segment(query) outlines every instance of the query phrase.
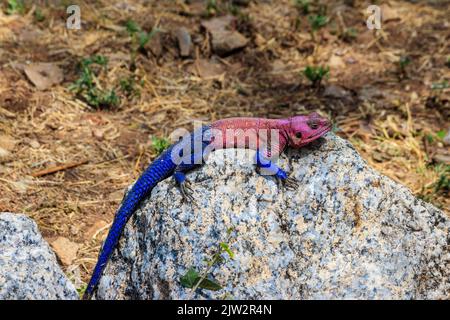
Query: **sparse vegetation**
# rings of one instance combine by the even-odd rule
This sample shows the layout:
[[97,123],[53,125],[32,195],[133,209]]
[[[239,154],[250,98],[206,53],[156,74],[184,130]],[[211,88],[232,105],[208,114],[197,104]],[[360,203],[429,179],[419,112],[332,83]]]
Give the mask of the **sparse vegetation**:
[[45,16],[42,10],[38,7],[37,7],[34,12],[33,15],[34,15],[34,19],[38,22],[43,22],[45,20]]
[[438,180],[434,183],[434,192],[439,193],[441,193],[447,196],[448,196],[450,189],[450,165],[446,165],[439,176]]
[[329,73],[330,69],[328,66],[324,67],[325,66],[307,66],[303,72],[304,76],[311,82],[312,87],[316,88],[320,87],[321,83],[324,78],[329,76]]
[[294,3],[298,11],[304,15],[306,15],[310,13],[310,1],[308,0],[295,0]]
[[160,30],[154,27],[150,32],[144,30],[133,20],[126,20],[125,27],[128,33],[132,40],[131,49],[131,65],[134,70],[136,57],[138,52],[142,52],[146,53],[145,46]]
[[170,146],[170,142],[167,138],[152,137],[152,147],[158,155],[160,154]]
[[401,56],[398,63],[399,75],[399,77],[402,79],[407,77],[407,66],[410,65],[411,61],[411,59],[407,56]]
[[218,244],[217,248],[211,256],[205,260],[206,264],[206,270],[201,274],[193,267],[189,268],[185,275],[180,278],[180,282],[184,287],[192,289],[191,294],[194,294],[197,289],[198,288],[215,291],[222,289],[222,285],[217,282],[210,274],[211,269],[215,266],[221,263],[226,261],[223,255],[226,254],[230,259],[234,259],[234,254],[230,248],[229,243],[232,237],[234,230],[232,227],[227,230],[227,240]]
[[6,13],[9,15],[16,14],[24,14],[25,12],[25,8],[24,1],[22,0],[8,0],[7,3],[6,9]]
[[354,28],[347,28],[341,33],[340,38],[344,41],[350,43],[354,41],[357,38],[358,34],[357,30]]
[[110,109],[119,105],[120,101],[114,89],[106,90],[98,88],[95,79],[96,75],[92,68],[96,65],[106,68],[107,64],[107,59],[103,56],[94,56],[92,57],[83,59],[80,63],[80,76],[69,88],[69,90],[74,91],[78,97],[79,97],[91,106],[97,109],[101,109],[105,108]]

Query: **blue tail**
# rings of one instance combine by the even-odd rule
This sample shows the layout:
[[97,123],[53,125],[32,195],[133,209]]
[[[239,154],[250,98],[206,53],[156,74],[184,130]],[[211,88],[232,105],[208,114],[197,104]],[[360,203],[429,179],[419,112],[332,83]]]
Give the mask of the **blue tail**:
[[106,239],[89,283],[82,299],[90,299],[94,291],[97,286],[103,271],[119,239],[128,220],[132,215],[140,203],[158,183],[171,175],[175,169],[175,165],[170,157],[172,147],[161,154],[146,170],[138,179],[126,197],[118,211]]

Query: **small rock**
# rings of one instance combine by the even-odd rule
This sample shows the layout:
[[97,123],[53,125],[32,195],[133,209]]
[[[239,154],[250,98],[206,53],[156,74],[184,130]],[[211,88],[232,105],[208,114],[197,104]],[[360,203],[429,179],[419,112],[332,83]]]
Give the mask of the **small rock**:
[[212,78],[217,77],[221,75],[225,72],[225,70],[222,64],[211,60],[202,59],[198,59],[194,64],[190,65],[188,69],[190,72],[199,76],[202,78]]
[[212,47],[215,53],[222,55],[226,55],[234,51],[242,48],[246,46],[248,42],[248,39],[242,35],[242,34],[235,30],[233,26],[236,20],[233,16],[228,15],[222,17],[214,18],[210,20],[202,22],[202,26],[211,34],[212,40]]
[[32,63],[34,64],[27,65],[24,69],[24,71],[30,81],[35,85],[38,90],[45,90],[56,84],[61,83],[64,79],[62,71],[59,67],[52,63]]
[[330,59],[328,64],[331,69],[336,69],[340,68],[345,67],[345,64],[342,58],[338,56],[334,55],[330,58]]
[[36,223],[25,215],[9,213],[0,213],[0,300],[8,300],[79,299],[78,294],[73,284],[67,278],[57,263],[55,255],[50,248],[48,244],[42,237],[38,230]]
[[162,43],[161,34],[160,32],[156,32],[153,36],[147,43],[144,47],[147,51],[148,50],[157,58],[161,56],[163,51],[163,47]]
[[62,237],[58,237],[56,240],[51,243],[51,245],[57,256],[63,265],[67,266],[71,265],[74,260],[76,259],[78,250],[79,248],[79,244],[73,242],[66,238]]
[[189,16],[200,16],[204,15],[207,11],[207,8],[206,1],[202,0],[191,0],[188,5],[183,6],[183,13]]
[[337,99],[343,99],[349,97],[349,92],[343,88],[339,86],[333,85],[328,85],[325,89],[323,95],[326,97]]
[[401,20],[401,17],[399,13],[393,8],[386,4],[382,4],[381,6],[380,4],[381,13],[381,17],[383,22],[386,22],[396,20]]
[[29,142],[30,146],[34,149],[37,149],[41,146],[39,142],[36,140],[32,140]]
[[447,133],[443,139],[444,145],[449,146],[450,146],[450,128],[447,132]]
[[450,165],[450,154],[444,152],[440,152],[433,155],[433,160],[438,163],[442,163],[445,164]]
[[190,55],[192,47],[192,42],[190,34],[186,28],[182,27],[176,30],[176,36],[177,38],[180,51],[180,56],[183,57],[187,57]]
[[104,130],[97,128],[96,128],[92,130],[92,134],[95,138],[99,140],[103,140],[104,136]]
[[361,100],[365,101],[369,101],[374,100],[386,98],[386,95],[381,91],[374,87],[370,86],[366,86],[362,88],[361,88],[359,92],[359,96]]
[[9,153],[13,150],[16,143],[16,141],[10,137],[5,135],[0,135],[0,159],[9,155],[11,154]]

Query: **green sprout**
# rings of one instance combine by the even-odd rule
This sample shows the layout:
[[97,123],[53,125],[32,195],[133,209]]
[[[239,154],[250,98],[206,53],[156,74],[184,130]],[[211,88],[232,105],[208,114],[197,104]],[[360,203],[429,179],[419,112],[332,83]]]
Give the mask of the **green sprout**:
[[330,69],[327,65],[326,67],[320,66],[319,67],[315,66],[307,66],[303,72],[307,79],[311,81],[312,87],[316,88],[320,87],[321,82],[324,77],[328,77]]
[[231,239],[232,233],[234,230],[234,228],[227,228],[227,241],[219,243],[216,250],[212,255],[212,256],[205,260],[207,267],[205,271],[201,274],[193,267],[189,268],[187,272],[180,279],[181,286],[192,289],[191,295],[199,288],[208,290],[217,291],[223,288],[210,274],[210,270],[215,266],[225,261],[223,254],[226,254],[230,259],[234,259],[234,253],[232,252],[228,243]]
[[133,20],[128,20],[125,24],[125,28],[131,38],[131,66],[134,67],[135,65],[136,58],[138,51],[145,52],[145,47],[148,42],[160,31],[158,28],[154,28],[149,32],[142,30],[138,23]]
[[309,14],[310,10],[310,1],[308,0],[295,0],[294,3],[294,4],[298,11],[302,12],[305,15]]
[[16,14],[24,14],[25,12],[25,6],[23,0],[8,0],[7,3],[6,13],[9,15]]
[[308,20],[310,24],[313,31],[314,32],[318,31],[319,29],[323,27],[327,24],[329,20],[327,16],[322,15],[318,14],[319,15],[312,15],[308,16]]
[[37,22],[41,22],[45,20],[45,16],[40,8],[36,8],[34,12],[34,18]]
[[358,34],[357,30],[353,28],[347,28],[342,32],[341,36],[342,40],[349,43],[356,39]]
[[165,138],[154,137],[156,136],[152,137],[152,146],[158,155],[160,154],[170,146],[170,141]]
[[83,59],[80,63],[80,76],[69,88],[69,90],[73,91],[89,105],[97,109],[109,108],[118,106],[120,104],[120,100],[114,89],[110,90],[103,90],[98,88],[94,80],[96,76],[92,68],[96,65],[106,68],[108,62],[106,57],[97,55],[97,56],[90,57]]
[[450,165],[446,165],[446,166],[435,183],[434,184],[434,189],[435,193],[439,193],[448,194],[450,190]]
[[120,80],[119,84],[122,92],[128,97],[135,96],[140,96],[140,92],[138,88],[136,86],[136,82],[134,78],[132,77],[127,77],[129,78],[124,78]]
[[398,66],[399,68],[399,74],[401,78],[405,78],[407,77],[407,73],[406,69],[409,64],[410,66],[411,60],[408,56],[402,56],[399,60]]

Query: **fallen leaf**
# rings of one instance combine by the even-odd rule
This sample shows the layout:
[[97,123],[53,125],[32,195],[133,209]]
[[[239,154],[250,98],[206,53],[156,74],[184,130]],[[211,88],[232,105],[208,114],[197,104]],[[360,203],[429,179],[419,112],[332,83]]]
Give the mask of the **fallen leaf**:
[[222,64],[210,60],[202,59],[198,59],[194,64],[190,65],[188,69],[189,69],[190,72],[199,76],[202,78],[212,78],[217,77],[221,75],[225,72],[225,70]]
[[211,42],[214,52],[220,55],[226,55],[234,51],[242,48],[246,46],[248,42],[248,39],[242,35],[242,34],[235,30],[235,24],[236,18],[232,16],[228,15],[201,22],[202,26],[211,34],[212,40]]
[[76,259],[78,250],[80,246],[79,244],[73,242],[66,238],[62,237],[58,237],[55,241],[51,242],[51,245],[57,256],[63,265],[67,266],[72,264],[72,262]]
[[54,64],[50,63],[32,63],[34,64],[27,65],[24,69],[24,71],[30,81],[35,85],[38,90],[45,90],[56,84],[61,83],[64,79],[62,71],[59,67]]
[[182,27],[178,29],[177,29],[175,33],[178,41],[178,45],[180,50],[180,56],[183,57],[188,57],[190,54],[192,47],[192,42],[191,37],[187,29],[183,27]]

